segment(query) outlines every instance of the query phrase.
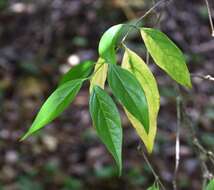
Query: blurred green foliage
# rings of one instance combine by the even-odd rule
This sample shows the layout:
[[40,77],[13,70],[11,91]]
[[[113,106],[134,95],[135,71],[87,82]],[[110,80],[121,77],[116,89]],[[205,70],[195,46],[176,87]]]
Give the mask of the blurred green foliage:
[[143,176],[140,169],[136,168],[131,169],[128,173],[128,177],[131,182],[135,185],[144,185],[147,179],[145,179],[147,178]]
[[0,10],[5,9],[7,6],[9,1],[7,0],[0,0]]
[[31,190],[29,189],[36,190],[43,190],[44,188],[42,184],[40,182],[36,181],[32,178],[28,176],[20,176],[18,180],[19,188],[21,190]]
[[76,178],[70,177],[69,177],[65,180],[63,190],[79,190],[83,188],[83,186],[82,181]]
[[96,169],[95,172],[96,177],[101,178],[106,178],[104,179],[109,178],[116,177],[117,175],[117,168],[112,166],[106,166],[100,169]]

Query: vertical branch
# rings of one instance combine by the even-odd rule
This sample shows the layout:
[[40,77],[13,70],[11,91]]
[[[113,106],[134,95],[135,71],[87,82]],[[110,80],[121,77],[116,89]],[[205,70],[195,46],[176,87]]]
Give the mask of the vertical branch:
[[179,166],[180,156],[180,136],[181,120],[181,99],[180,95],[176,98],[176,102],[177,118],[177,122],[176,137],[175,154],[175,168],[174,172],[173,187],[174,190],[177,190],[177,179]]
[[208,12],[209,19],[210,23],[211,30],[211,34],[214,38],[214,25],[212,20],[212,16],[211,9],[209,3],[209,1],[207,0],[205,0]]
[[[154,10],[156,16],[156,20],[154,24],[154,27],[158,26],[161,20],[162,13],[159,13],[159,14]],[[150,59],[150,55],[147,49],[146,50],[146,64],[149,65]],[[154,0],[152,0],[154,6],[156,3],[156,1]]]

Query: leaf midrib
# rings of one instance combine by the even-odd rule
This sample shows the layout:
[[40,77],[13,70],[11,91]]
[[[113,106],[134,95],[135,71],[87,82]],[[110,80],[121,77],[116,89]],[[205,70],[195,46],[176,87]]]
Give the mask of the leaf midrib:
[[[71,96],[70,95],[77,86],[80,85],[80,82],[76,83],[73,87],[72,85],[72,88],[69,93],[65,96],[64,97],[62,96],[57,97],[55,100],[60,99],[58,100],[62,99],[66,99],[69,97],[67,96]],[[41,120],[38,125],[41,127],[39,127],[40,129],[43,124],[41,123],[45,122],[45,118]],[[54,111],[64,103],[62,101],[58,103],[55,110]],[[64,90],[70,87],[69,85],[68,87],[64,89]],[[41,110],[42,112],[41,113],[45,112],[42,110]],[[36,130],[38,129],[34,130],[32,131],[38,131]],[[32,126],[36,126],[34,125],[36,124],[32,125]]]
[[[105,111],[103,109],[101,105],[102,103],[100,101],[100,97],[96,92],[97,98],[98,96],[97,101],[99,106],[101,111],[102,111],[104,117],[104,121],[107,127],[107,130],[110,137],[111,142],[112,146],[113,144],[114,150],[117,156],[117,151],[115,150],[117,150],[113,142],[113,140],[111,136],[111,134],[109,130],[109,127],[107,126],[109,126],[107,121],[105,121],[109,118],[107,117],[106,116]],[[117,161],[119,161],[118,159]],[[119,162],[118,164],[120,164]]]
[[[178,61],[183,63],[180,65],[185,65],[185,58],[184,60],[183,56],[179,50],[180,49],[176,47],[176,50],[179,51],[179,55],[180,53],[182,57],[179,57],[175,55],[171,55],[167,53],[166,53],[165,49],[167,48],[161,48],[161,47],[157,42],[156,44],[155,39],[151,34],[149,35],[144,31],[143,31],[145,35],[147,35],[156,46],[158,46],[159,49],[162,49],[162,51],[158,52],[162,54],[161,55],[164,55],[165,53],[166,56],[175,58]],[[170,75],[172,74],[167,71],[167,68],[173,69],[171,65],[170,64],[168,68],[166,65],[161,64],[160,65],[158,60],[157,62],[156,56],[152,55],[152,56],[155,60],[156,64],[160,66],[161,67],[163,67],[166,72],[170,74],[169,75],[174,79],[177,80],[177,78],[178,77],[179,78],[181,79],[178,79],[183,81],[181,76],[183,76],[182,73],[180,73],[176,72],[176,73],[177,77],[176,77],[173,76],[175,75]],[[163,43],[163,39],[162,42],[160,39],[160,43]],[[145,42],[146,41],[148,40],[144,38]],[[176,66],[176,69],[181,67],[178,67]],[[170,41],[170,44],[173,45],[175,44],[171,44],[171,42]],[[150,48],[152,47],[149,44]],[[151,51],[150,54],[152,54]],[[164,56],[160,56],[162,57]],[[175,64],[177,65],[179,64]]]
[[[142,112],[138,109],[138,107],[132,99],[131,95],[130,95],[129,91],[126,90],[127,93],[132,102],[140,113]],[[117,72],[115,72],[117,77],[121,83],[124,90],[126,89],[124,83],[123,84],[122,80]],[[114,67],[113,70],[115,70]]]
[[[152,93],[151,93],[153,98],[155,99],[158,97],[152,95],[157,93],[154,91],[157,91],[153,89],[150,84],[146,77],[143,76],[145,75],[142,75],[140,70],[135,66],[133,66],[135,65],[131,63],[130,66],[131,64],[131,69],[135,75],[139,75],[138,74],[143,78],[144,78],[145,82],[146,82],[147,86],[149,86],[150,91],[152,91]],[[159,99],[157,102],[157,106],[159,101]],[[157,111],[160,109],[156,109]],[[130,59],[132,62],[131,58]],[[157,107],[159,107],[158,105]],[[147,101],[148,103],[148,100]]]

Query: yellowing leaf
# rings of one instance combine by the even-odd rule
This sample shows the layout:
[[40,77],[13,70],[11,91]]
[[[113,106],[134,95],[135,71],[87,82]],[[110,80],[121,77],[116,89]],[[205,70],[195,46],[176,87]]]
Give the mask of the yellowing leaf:
[[111,89],[113,94],[126,109],[136,118],[142,123],[147,133],[149,132],[149,116],[148,105],[143,88],[139,82],[133,74],[127,70],[120,67],[116,65],[111,64],[109,65],[108,78],[108,83]]
[[128,70],[137,78],[141,85],[145,93],[146,98],[148,103],[149,115],[149,133],[147,134],[144,128],[140,122],[131,114],[125,109],[125,111],[131,123],[144,143],[149,153],[151,153],[153,149],[154,141],[156,135],[157,127],[157,117],[159,109],[160,103],[160,98],[158,89],[156,81],[152,73],[149,68],[145,63],[137,54],[130,50],[130,49],[126,48],[122,64],[122,67]]
[[170,40],[165,34],[158,30],[150,28],[142,28],[141,30],[141,34],[144,41],[147,49],[151,55],[151,56],[154,60],[155,63],[169,75],[169,76],[180,84],[187,87],[191,88],[192,84],[191,83],[190,74],[187,67],[186,63],[185,58],[182,52],[173,41]]
[[106,64],[102,58],[99,58],[96,64],[94,71],[93,76],[90,83],[91,83],[90,86],[90,92],[92,92],[93,87],[96,85],[100,86],[103,90],[104,89],[106,78],[107,78],[108,64]]

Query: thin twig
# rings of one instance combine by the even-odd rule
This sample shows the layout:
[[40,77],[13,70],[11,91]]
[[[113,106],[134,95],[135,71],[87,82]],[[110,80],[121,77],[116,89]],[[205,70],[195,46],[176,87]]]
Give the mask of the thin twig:
[[209,19],[210,23],[211,30],[211,34],[214,38],[214,25],[212,20],[212,16],[211,9],[209,3],[209,1],[207,0],[205,0],[208,12]]
[[[144,14],[136,21],[135,26],[138,27],[138,26],[142,20],[150,14],[152,13],[150,12],[152,12],[158,7],[162,4],[168,2],[172,0],[161,0],[159,1],[152,6],[148,11],[147,10],[145,14]],[[132,30],[132,28],[129,28],[128,32],[126,34],[122,40],[121,43],[125,43],[124,42]]]
[[138,19],[135,25],[138,26],[140,22],[152,12],[158,7],[162,4],[164,4],[168,2],[169,1],[171,0],[162,0],[160,1],[159,1],[152,6],[147,12]]
[[192,77],[199,78],[204,80],[208,80],[214,82],[214,77],[210,75],[206,75],[196,74],[191,74]]
[[[161,20],[162,13],[159,14],[155,11],[154,11],[156,15],[156,19],[157,19],[154,25],[154,27],[157,27],[158,23],[159,24]],[[148,49],[146,49],[146,64],[149,65],[150,59],[150,55],[148,51]],[[154,6],[156,2],[155,0],[154,0],[153,1]]]
[[146,162],[146,163],[149,167],[152,173],[155,178],[155,181],[160,185],[163,190],[166,190],[166,188],[163,184],[158,175],[155,171],[152,165],[148,159],[146,155],[143,150],[141,145],[138,146],[138,151],[140,152]]
[[201,144],[196,136],[196,133],[193,125],[191,120],[190,120],[189,116],[186,111],[185,106],[183,101],[182,112],[184,120],[185,121],[187,125],[185,126],[189,127],[191,133],[189,134],[191,135],[193,144],[196,149],[196,152],[200,161],[201,168],[203,175],[203,188],[206,184],[208,179],[209,181],[212,177],[213,179],[213,173],[210,172],[207,166],[206,161],[210,160],[209,161],[213,164],[214,167],[214,155],[212,151],[210,151],[203,147],[203,145]]
[[[196,150],[197,157],[199,158],[200,162],[201,169],[203,174],[203,187],[206,185],[207,181],[213,178],[213,173],[210,172],[207,166],[207,161],[211,161],[209,162],[214,165],[214,156],[213,152],[206,149],[199,141],[199,140],[196,135],[195,127],[192,120],[191,119],[186,110],[186,105],[185,98],[183,97],[180,89],[178,89],[179,96],[181,97],[180,102],[180,111],[182,118],[182,120],[190,130],[190,135],[192,140],[192,144],[193,144]],[[178,118],[180,117],[178,114]]]
[[177,96],[176,101],[177,117],[177,121],[176,138],[175,155],[176,155],[175,158],[176,156],[175,165],[174,175],[173,184],[173,189],[176,190],[177,190],[177,178],[179,166],[180,158],[180,136],[181,120],[181,98],[178,94],[178,98]]
[[214,167],[214,155],[212,151],[209,151],[207,150],[202,146],[197,138],[194,138],[193,143],[200,151],[201,152],[210,159],[210,160]]
[[150,55],[147,49],[146,52],[146,64],[149,65],[150,59]]
[[213,177],[213,175],[209,170],[206,163],[207,162],[207,158],[206,153],[205,155],[202,151],[201,153],[199,148],[198,151],[200,163],[202,174],[202,180],[203,178],[202,185],[202,189],[205,190],[206,184],[207,186],[207,181],[212,179]]
[[[194,128],[195,128],[192,123],[185,109],[185,106],[183,105],[182,109],[182,113],[185,121],[190,130],[193,144],[197,149],[201,153],[209,159],[213,166],[214,166],[214,153],[212,151],[208,150],[201,144],[199,140],[196,136],[196,133]],[[184,102],[182,103],[184,104]]]

